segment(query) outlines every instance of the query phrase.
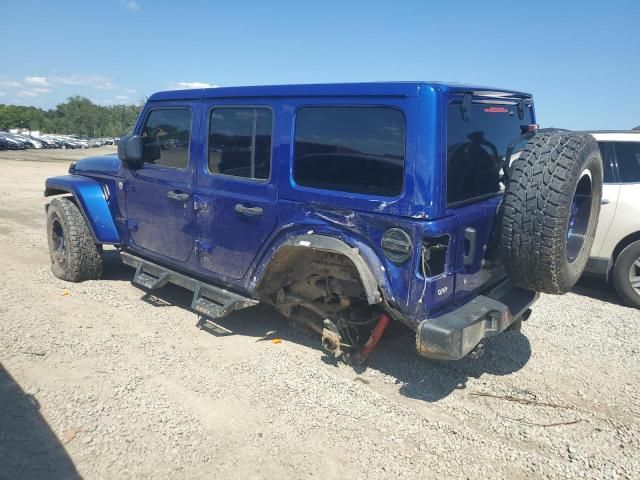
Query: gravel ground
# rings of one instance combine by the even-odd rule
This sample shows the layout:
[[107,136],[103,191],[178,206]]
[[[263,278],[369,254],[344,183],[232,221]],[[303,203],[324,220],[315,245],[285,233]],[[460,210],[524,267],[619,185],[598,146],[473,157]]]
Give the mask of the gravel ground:
[[[31,478],[159,478],[179,476],[183,478],[556,478],[640,478],[640,401],[636,391],[640,381],[640,312],[620,305],[614,294],[599,282],[583,282],[574,292],[561,297],[543,296],[521,332],[508,332],[488,342],[482,358],[448,363],[429,362],[413,353],[413,338],[406,334],[384,341],[363,370],[332,362],[319,348],[319,342],[299,334],[270,309],[262,306],[238,312],[204,331],[196,328],[197,316],[188,309],[191,294],[177,287],[167,287],[152,297],[129,284],[133,271],[121,264],[116,251],[109,251],[103,280],[69,285],[50,274],[45,234],[43,182],[47,176],[66,173],[68,161],[51,161],[50,151],[25,152],[0,152],[0,341],[0,479]],[[105,148],[81,152],[55,152],[67,159],[115,149]],[[281,343],[262,338],[274,329]]]

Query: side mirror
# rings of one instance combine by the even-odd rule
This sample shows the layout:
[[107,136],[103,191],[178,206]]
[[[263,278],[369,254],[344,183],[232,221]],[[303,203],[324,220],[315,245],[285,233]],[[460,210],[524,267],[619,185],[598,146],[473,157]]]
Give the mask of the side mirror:
[[138,169],[142,167],[144,163],[144,145],[143,138],[137,135],[123,136],[118,143],[118,157],[126,168],[133,169]]

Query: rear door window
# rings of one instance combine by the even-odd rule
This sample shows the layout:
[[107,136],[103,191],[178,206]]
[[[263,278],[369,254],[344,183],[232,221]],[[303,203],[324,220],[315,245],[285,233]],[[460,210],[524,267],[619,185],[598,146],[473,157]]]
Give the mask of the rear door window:
[[640,183],[640,142],[615,142],[614,144],[617,160],[619,177],[621,182],[628,183]]
[[390,197],[399,196],[403,187],[405,148],[405,119],[402,111],[389,107],[337,107],[305,107],[300,109],[296,116],[293,176],[298,185],[322,189]]
[[210,117],[208,164],[210,172],[215,173],[253,179],[266,180],[270,177],[271,161],[272,111],[267,108],[213,108]]
[[513,153],[516,153],[524,147],[524,141],[517,141],[522,132],[522,126],[531,124],[531,108],[525,104],[522,120],[519,116],[518,107],[514,102],[493,103],[471,103],[469,114],[464,116],[462,103],[452,103],[448,105],[447,126],[447,198],[449,205],[481,198],[501,192],[504,187],[500,182],[504,160],[508,147],[515,142]]

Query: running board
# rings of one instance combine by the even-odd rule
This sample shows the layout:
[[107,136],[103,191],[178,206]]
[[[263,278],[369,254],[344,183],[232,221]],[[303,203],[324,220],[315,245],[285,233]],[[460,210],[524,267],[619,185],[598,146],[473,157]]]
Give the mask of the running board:
[[135,273],[132,283],[149,290],[158,289],[169,283],[183,287],[194,292],[191,308],[197,312],[212,319],[221,318],[236,310],[250,307],[256,305],[258,301],[210,284],[206,283],[176,272],[126,252],[121,252],[122,262],[137,269]]
[[144,263],[140,262],[137,266],[132,282],[137,285],[149,290],[159,289],[165,285],[168,281],[169,276],[168,272],[164,272],[160,273],[157,277],[149,272],[144,272]]

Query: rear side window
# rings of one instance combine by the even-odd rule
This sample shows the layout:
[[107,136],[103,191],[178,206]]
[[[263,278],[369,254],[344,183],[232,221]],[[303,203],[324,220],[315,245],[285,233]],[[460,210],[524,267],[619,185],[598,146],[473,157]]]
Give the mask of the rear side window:
[[191,128],[191,111],[186,108],[174,108],[170,109],[156,109],[151,111],[148,116],[141,132],[143,139],[145,163],[174,168],[183,169],[188,166],[188,157]]
[[513,154],[523,149],[524,141],[516,142],[522,132],[521,126],[531,124],[531,109],[525,105],[523,119],[519,118],[517,105],[506,103],[486,103],[471,103],[469,115],[464,119],[462,103],[452,103],[448,106],[447,125],[447,199],[449,204],[467,201],[500,192],[504,188],[500,181],[504,161],[508,147],[515,142]]
[[401,193],[403,185],[405,150],[405,117],[399,110],[388,107],[304,107],[298,111],[296,119],[293,174],[295,182],[300,185],[315,188],[381,196],[393,197]]
[[614,144],[617,160],[619,176],[621,182],[627,182],[640,183],[640,142],[615,142]]
[[270,175],[271,158],[272,114],[271,109],[263,108],[218,108],[211,111],[210,119],[208,164],[209,172],[254,179],[268,179]]

